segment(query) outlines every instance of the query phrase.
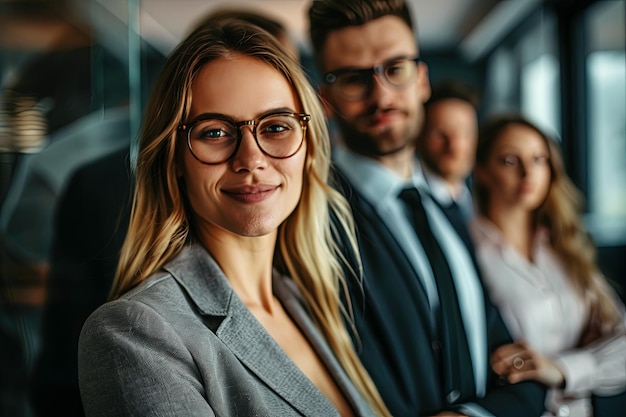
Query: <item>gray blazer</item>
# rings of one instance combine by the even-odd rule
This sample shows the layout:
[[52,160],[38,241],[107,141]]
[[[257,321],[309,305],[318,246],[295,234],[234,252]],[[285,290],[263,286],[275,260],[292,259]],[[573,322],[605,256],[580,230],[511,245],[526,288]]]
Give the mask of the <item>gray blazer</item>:
[[[85,323],[80,337],[78,360],[80,392],[87,416],[269,416],[339,416],[335,407],[297,367],[259,323],[235,294],[216,262],[200,244],[191,244],[156,274],[117,300],[105,304],[96,310]],[[347,376],[303,307],[300,294],[291,280],[274,272],[273,282],[275,295],[309,341],[358,415],[370,417],[373,413]]]

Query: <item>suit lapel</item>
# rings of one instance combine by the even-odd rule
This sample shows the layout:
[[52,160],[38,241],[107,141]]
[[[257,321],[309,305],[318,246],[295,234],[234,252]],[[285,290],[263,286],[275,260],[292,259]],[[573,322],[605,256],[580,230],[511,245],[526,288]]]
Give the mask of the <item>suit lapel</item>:
[[[404,279],[411,280],[410,288],[414,289],[413,295],[419,299],[413,305],[422,306],[421,312],[423,319],[429,326],[431,333],[435,333],[435,324],[433,316],[428,307],[430,303],[422,279],[417,275],[405,250],[398,242],[391,231],[372,205],[355,190],[350,185],[341,172],[337,170],[337,176],[340,183],[340,189],[349,201],[355,218],[355,222],[358,226],[359,246],[366,256],[370,246],[375,245],[376,259],[389,259],[390,273],[396,267],[398,275]],[[381,255],[381,252],[386,252],[386,255]],[[376,280],[387,277],[377,277]],[[395,257],[396,261],[392,261]]]

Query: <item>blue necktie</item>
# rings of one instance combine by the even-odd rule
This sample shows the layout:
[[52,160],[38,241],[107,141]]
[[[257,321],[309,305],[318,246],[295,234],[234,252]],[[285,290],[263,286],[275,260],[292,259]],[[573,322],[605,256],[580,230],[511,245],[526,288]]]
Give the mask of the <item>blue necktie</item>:
[[438,203],[442,209],[442,210],[471,253],[474,254],[474,246],[468,228],[466,220],[463,215],[459,206],[456,202],[452,201],[452,203],[447,205],[441,204]]

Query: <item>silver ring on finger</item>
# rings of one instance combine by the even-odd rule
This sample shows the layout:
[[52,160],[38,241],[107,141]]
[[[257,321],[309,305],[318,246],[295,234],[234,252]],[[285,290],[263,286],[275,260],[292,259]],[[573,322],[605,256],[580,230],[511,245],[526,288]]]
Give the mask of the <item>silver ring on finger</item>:
[[524,368],[525,364],[525,360],[522,358],[518,356],[514,358],[513,362],[513,366],[516,370],[520,370]]

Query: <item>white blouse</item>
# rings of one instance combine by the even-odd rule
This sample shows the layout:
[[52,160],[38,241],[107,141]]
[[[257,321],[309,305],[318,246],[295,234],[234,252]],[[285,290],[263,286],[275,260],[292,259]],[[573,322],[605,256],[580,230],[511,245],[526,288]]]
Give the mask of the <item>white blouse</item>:
[[577,346],[588,320],[590,310],[588,302],[576,290],[563,264],[552,248],[545,230],[538,232],[535,238],[531,262],[521,255],[506,241],[497,227],[484,217],[476,217],[470,227],[475,242],[477,259],[481,267],[485,285],[493,301],[498,307],[514,339],[527,341],[537,351],[554,359],[565,376],[566,386],[564,390],[550,390],[545,404],[550,412],[546,416],[592,417],[590,393],[608,395],[622,392],[626,386],[626,313],[616,294],[614,296],[622,314],[624,326],[619,333],[611,337],[581,348]]

